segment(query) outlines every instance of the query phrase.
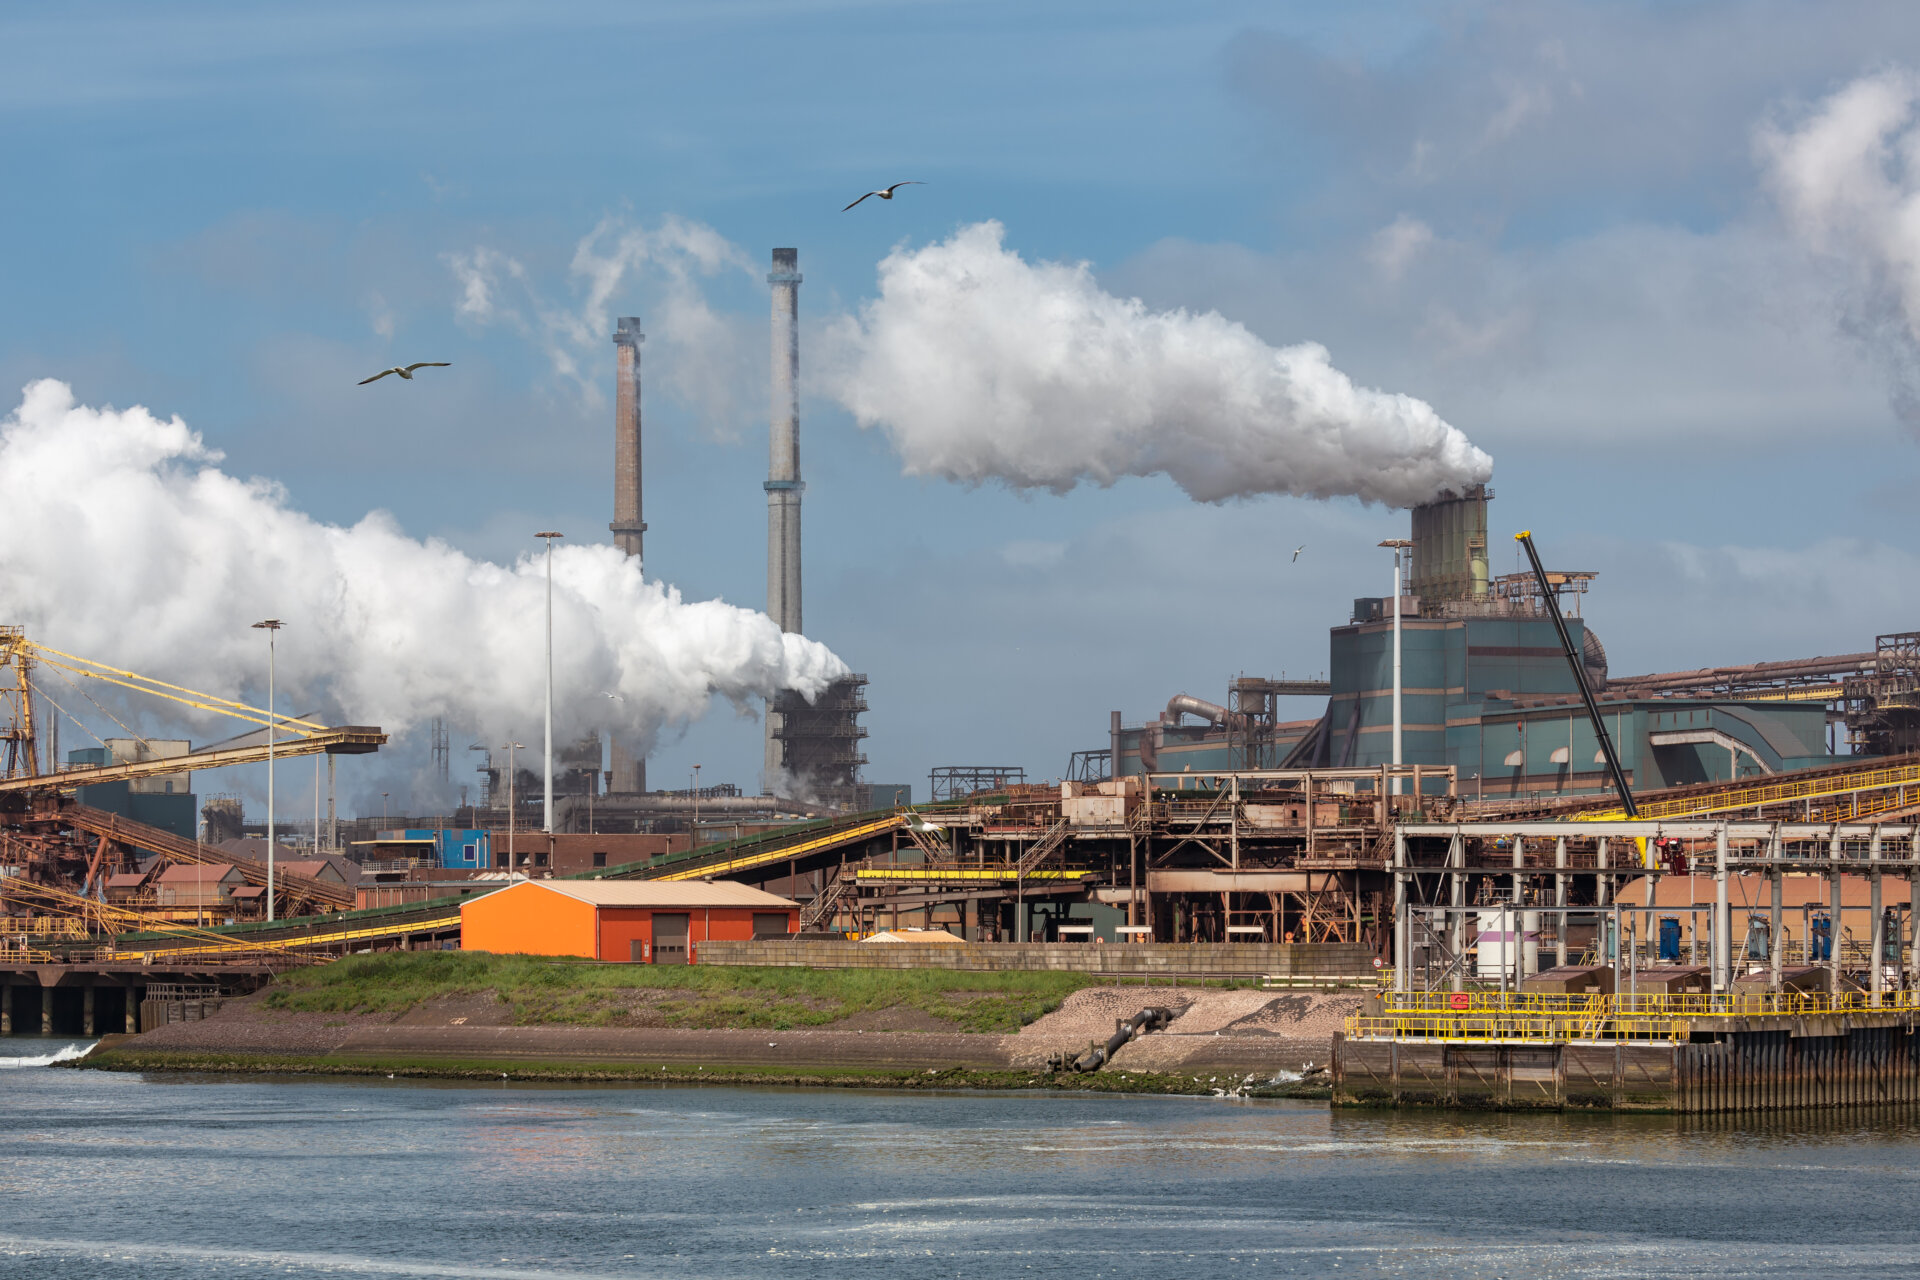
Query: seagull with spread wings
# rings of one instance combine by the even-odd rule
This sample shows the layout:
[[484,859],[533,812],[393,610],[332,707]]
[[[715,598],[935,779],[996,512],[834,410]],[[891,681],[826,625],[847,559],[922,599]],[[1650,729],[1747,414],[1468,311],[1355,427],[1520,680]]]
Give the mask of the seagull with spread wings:
[[1299,559],[1300,555],[1306,548],[1305,548],[1304,544],[1293,550],[1292,559],[1295,563]]
[[884,200],[890,200],[894,198],[894,193],[900,186],[909,185],[926,185],[926,183],[917,181],[901,181],[882,189],[868,192],[844,208],[843,212],[848,211],[868,198],[876,196]]
[[426,367],[450,367],[450,362],[417,362],[403,367],[397,366],[384,370],[369,378],[361,381],[358,385],[366,385],[392,374],[396,374],[404,379],[412,380],[415,369]]

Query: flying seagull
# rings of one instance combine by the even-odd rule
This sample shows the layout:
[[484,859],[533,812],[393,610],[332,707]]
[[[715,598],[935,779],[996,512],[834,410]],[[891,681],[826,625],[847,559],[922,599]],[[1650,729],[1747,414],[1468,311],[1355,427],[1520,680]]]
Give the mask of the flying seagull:
[[904,181],[895,183],[886,188],[866,193],[844,208],[843,212],[850,210],[869,197],[876,196],[884,200],[890,200],[894,198],[894,193],[900,186],[909,185],[927,185],[923,182],[915,181]]
[[397,366],[384,370],[369,378],[361,381],[358,385],[366,385],[392,374],[396,374],[404,379],[411,380],[415,370],[424,367],[449,367],[451,362],[417,362],[403,367]]
[[1292,561],[1296,562],[1305,548],[1303,544],[1295,549],[1292,555]]

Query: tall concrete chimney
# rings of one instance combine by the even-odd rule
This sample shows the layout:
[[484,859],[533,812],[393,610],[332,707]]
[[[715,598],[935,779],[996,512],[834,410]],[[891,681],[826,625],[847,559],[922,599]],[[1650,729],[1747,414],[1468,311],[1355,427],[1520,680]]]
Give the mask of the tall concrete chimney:
[[642,425],[640,344],[645,340],[637,317],[620,317],[612,339],[617,353],[615,428],[614,518],[610,525],[617,546],[629,557],[642,557],[645,526],[642,517]]
[[[768,500],[768,615],[786,632],[802,631],[800,504],[803,490],[799,463],[797,302],[802,277],[797,268],[797,248],[776,248],[772,250],[771,363],[770,470],[765,486]],[[781,767],[780,744],[774,737],[779,716],[768,703],[765,786],[771,789]]]
[[[613,338],[617,356],[615,424],[614,520],[609,524],[616,544],[628,557],[643,558],[643,535],[647,527],[642,518],[642,457],[641,344],[644,340],[638,317],[620,317]],[[617,732],[611,735],[609,792],[636,793],[645,791],[645,759],[635,757]]]

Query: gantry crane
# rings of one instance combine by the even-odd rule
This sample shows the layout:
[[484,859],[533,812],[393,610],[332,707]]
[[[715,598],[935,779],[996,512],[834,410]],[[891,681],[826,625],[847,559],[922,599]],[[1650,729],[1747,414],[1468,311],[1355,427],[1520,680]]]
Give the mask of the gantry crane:
[[[42,859],[53,852],[45,832],[54,827],[97,842],[92,850],[68,849],[66,853],[86,866],[83,891],[91,892],[99,882],[106,852],[115,845],[132,845],[151,850],[170,862],[223,862],[237,864],[249,882],[264,885],[266,868],[250,860],[71,803],[62,797],[81,787],[263,761],[271,757],[371,753],[388,740],[376,726],[328,726],[162,681],[32,642],[20,626],[0,626],[0,825],[14,828],[0,831],[0,862]],[[42,769],[34,715],[36,697],[65,712],[35,676],[36,667],[55,670],[79,689],[78,680],[93,680],[251,723],[265,731],[239,743],[177,756],[62,768],[50,758]],[[276,896],[285,896],[289,907],[330,910],[353,904],[348,887],[282,874],[275,877]]]

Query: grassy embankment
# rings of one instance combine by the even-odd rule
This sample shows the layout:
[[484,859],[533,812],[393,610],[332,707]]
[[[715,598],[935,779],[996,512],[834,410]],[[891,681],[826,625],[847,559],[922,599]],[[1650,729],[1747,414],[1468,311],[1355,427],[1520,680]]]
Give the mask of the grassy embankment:
[[[937,970],[826,970],[731,967],[653,967],[464,952],[366,954],[280,976],[260,999],[270,1009],[321,1014],[398,1016],[435,1001],[474,999],[499,1001],[503,1022],[520,1026],[666,1026],[692,1029],[825,1027],[862,1014],[920,1016],[955,1032],[1008,1033],[1055,1009],[1073,992],[1096,983],[1090,975],[1048,972],[991,973]],[[95,1053],[70,1065],[127,1071],[149,1071],[571,1082],[685,1083],[947,1089],[1046,1088],[1108,1092],[1210,1094],[1216,1081],[1206,1075],[1106,1071],[1085,1074],[963,1068],[896,1070],[850,1064],[834,1069],[573,1061],[479,1060],[380,1053],[326,1054],[239,1053],[214,1049],[140,1049],[132,1038],[109,1037]],[[1323,1085],[1259,1083],[1246,1096],[1325,1098]]]
[[1091,975],[1053,972],[970,972],[943,970],[858,970],[597,964],[550,958],[463,952],[417,952],[362,955],[281,976],[263,998],[269,1008],[308,1012],[401,1014],[431,1000],[491,993],[510,1008],[512,1025],[622,1026],[639,1024],[696,1029],[732,1028],[777,1030],[827,1026],[856,1014],[911,1009],[962,1032],[1007,1033],[1058,1007],[1070,993],[1095,983]]

